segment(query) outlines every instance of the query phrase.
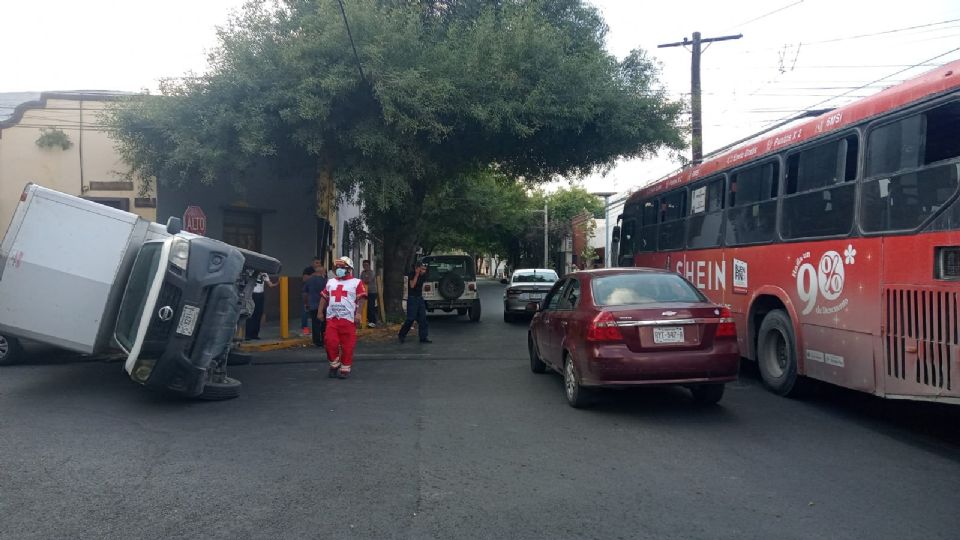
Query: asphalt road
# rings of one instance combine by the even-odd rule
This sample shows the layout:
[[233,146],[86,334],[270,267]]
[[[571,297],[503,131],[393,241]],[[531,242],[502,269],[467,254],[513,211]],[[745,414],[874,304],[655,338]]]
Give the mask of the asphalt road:
[[588,411],[566,406],[559,375],[532,375],[527,366],[524,324],[503,324],[500,311],[502,285],[488,281],[482,287],[485,315],[480,324],[449,316],[431,318],[432,344],[362,344],[351,380],[327,380],[324,360],[315,348],[261,354],[253,364],[232,369],[245,386],[241,398],[215,404],[159,397],[133,384],[120,369],[122,365],[41,351],[32,363],[0,369],[0,538],[513,538],[950,539],[960,539],[960,407],[886,401],[825,386],[805,400],[783,399],[765,391],[749,367],[716,408],[699,408],[682,389],[610,392]]

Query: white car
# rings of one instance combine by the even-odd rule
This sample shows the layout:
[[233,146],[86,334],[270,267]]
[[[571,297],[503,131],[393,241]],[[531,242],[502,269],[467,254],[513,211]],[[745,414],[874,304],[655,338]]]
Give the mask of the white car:
[[505,290],[503,299],[504,305],[504,322],[512,322],[518,315],[533,315],[527,309],[527,305],[532,302],[540,302],[545,295],[559,278],[555,270],[534,268],[532,269],[519,269],[513,272]]

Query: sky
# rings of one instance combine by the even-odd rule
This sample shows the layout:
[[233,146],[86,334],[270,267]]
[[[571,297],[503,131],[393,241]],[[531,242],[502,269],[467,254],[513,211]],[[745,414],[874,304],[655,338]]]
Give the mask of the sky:
[[[661,81],[672,98],[689,100],[691,52],[685,47],[657,48],[659,44],[678,42],[698,30],[704,38],[743,34],[741,39],[712,43],[704,49],[701,64],[704,154],[713,151],[805,109],[840,105],[960,57],[960,0],[914,0],[902,2],[851,0],[688,0],[684,1],[588,0],[600,10],[608,24],[607,49],[620,59],[637,46],[644,49],[662,65]],[[25,0],[0,0],[0,92],[94,89],[130,91],[156,90],[158,79],[205,71],[207,52],[217,44],[216,27],[227,22],[230,12],[240,7],[244,0],[83,0],[47,0],[41,5]],[[595,175],[581,181],[588,190],[623,192],[650,182],[677,168],[680,164],[666,156],[620,163],[604,176]]]

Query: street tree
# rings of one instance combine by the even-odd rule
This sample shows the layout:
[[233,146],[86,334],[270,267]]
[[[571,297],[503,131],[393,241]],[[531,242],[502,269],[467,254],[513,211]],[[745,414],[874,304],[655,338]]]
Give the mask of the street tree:
[[208,73],[168,82],[157,96],[117,107],[109,119],[132,174],[169,183],[275,181],[308,175],[317,178],[318,190],[334,181],[340,195],[360,200],[370,228],[384,246],[385,299],[392,310],[399,310],[401,277],[423,232],[426,199],[446,185],[491,170],[531,185],[563,176],[578,176],[610,165],[619,158],[647,156],[664,147],[681,148],[680,105],[667,99],[658,82],[656,65],[639,49],[619,61],[604,49],[605,24],[597,10],[582,0],[353,0],[340,3],[328,0],[252,0],[219,33],[219,46],[211,53]]

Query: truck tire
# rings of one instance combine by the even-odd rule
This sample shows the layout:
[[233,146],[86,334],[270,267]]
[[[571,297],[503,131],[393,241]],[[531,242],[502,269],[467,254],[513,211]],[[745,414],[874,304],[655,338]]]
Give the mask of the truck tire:
[[20,362],[24,354],[23,349],[18,339],[11,336],[0,335],[0,365],[12,365]]
[[202,392],[197,399],[209,401],[221,401],[235,398],[239,396],[242,385],[241,381],[228,377],[224,377],[222,382],[209,381],[205,384]]
[[771,391],[782,396],[797,396],[800,390],[797,357],[796,340],[791,319],[784,310],[777,309],[768,313],[763,320],[758,333],[757,350],[757,359],[761,375],[764,383]]
[[448,272],[439,280],[438,287],[439,293],[444,299],[451,300],[457,300],[465,291],[466,285],[462,277],[454,272]]
[[228,356],[227,365],[232,366],[247,365],[251,363],[253,355],[251,353],[237,350],[232,350]]
[[271,257],[255,252],[247,250],[241,248],[237,248],[244,257],[245,262],[244,266],[259,272],[270,274],[278,274],[281,269],[281,263],[277,260]]

